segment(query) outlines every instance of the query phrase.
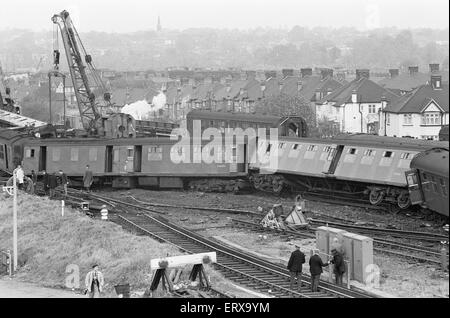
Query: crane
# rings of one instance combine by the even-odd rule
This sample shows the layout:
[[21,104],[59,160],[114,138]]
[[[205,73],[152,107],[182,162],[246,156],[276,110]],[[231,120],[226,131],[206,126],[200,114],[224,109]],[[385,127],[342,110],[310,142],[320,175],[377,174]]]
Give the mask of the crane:
[[[3,68],[2,70],[1,62],[0,65],[0,109],[3,109],[12,112],[20,113],[20,107],[15,108],[15,103],[13,99],[12,99],[10,95],[10,91],[11,91],[4,77]],[[2,95],[2,92],[4,92],[5,96]]]
[[[53,23],[57,25],[61,34],[71,77],[83,127],[91,134],[95,134],[102,126],[102,117],[107,110],[111,111],[115,107],[111,102],[111,97],[94,66],[91,55],[87,54],[86,50],[72,21],[68,12],[65,10],[58,14],[55,14],[52,18]],[[55,47],[53,52],[55,72],[59,69],[59,59],[60,55],[59,48]],[[96,94],[103,93],[103,100],[97,99]],[[58,40],[58,35],[56,31],[56,43]]]

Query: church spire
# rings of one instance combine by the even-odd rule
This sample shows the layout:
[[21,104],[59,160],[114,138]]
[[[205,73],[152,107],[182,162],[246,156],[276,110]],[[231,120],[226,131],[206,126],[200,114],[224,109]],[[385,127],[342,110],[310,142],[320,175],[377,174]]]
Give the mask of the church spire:
[[160,20],[160,16],[158,15],[157,30],[159,33],[162,29],[162,28]]

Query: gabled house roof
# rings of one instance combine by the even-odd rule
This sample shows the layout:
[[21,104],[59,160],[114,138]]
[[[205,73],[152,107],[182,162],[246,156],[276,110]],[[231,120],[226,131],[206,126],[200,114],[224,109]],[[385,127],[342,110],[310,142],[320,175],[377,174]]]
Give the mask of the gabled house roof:
[[398,98],[398,96],[389,90],[386,89],[371,80],[364,77],[354,80],[353,81],[339,88],[330,94],[329,94],[316,103],[323,104],[329,102],[334,102],[336,106],[341,106],[347,103],[352,103],[352,95],[355,91],[357,95],[357,103],[376,103],[381,101],[382,97],[386,98],[388,102],[392,102]]
[[422,113],[430,104],[432,102],[436,103],[438,107],[442,109],[445,112],[449,112],[449,84],[443,84],[441,89],[433,89],[432,85],[427,84],[421,86],[417,88],[411,92],[401,97],[388,105],[384,110],[385,112],[400,113]]
[[[378,84],[388,89],[394,90],[405,91],[411,91],[416,88],[427,83],[429,81],[431,73],[424,73],[418,72],[412,75],[409,73],[402,73],[395,77],[391,78],[387,78],[382,80],[378,82]],[[448,82],[449,78],[449,73],[445,71],[439,71],[439,75],[441,73],[443,82]]]
[[262,91],[260,82],[254,79],[250,79],[252,80],[248,80],[246,84],[240,89],[240,92],[236,99],[242,100],[244,99],[248,100],[252,100],[255,101],[260,99],[261,97],[262,99]]

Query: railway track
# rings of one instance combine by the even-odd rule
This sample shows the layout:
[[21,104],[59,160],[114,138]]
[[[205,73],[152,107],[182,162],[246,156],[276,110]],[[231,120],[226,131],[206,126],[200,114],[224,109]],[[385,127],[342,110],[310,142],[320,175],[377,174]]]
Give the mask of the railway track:
[[[394,236],[408,233],[410,231],[404,231],[387,229],[369,228],[367,230],[374,234],[383,234],[383,237],[374,237],[374,250],[381,253],[386,253],[392,255],[417,261],[442,265],[441,254],[439,250],[421,246],[418,244],[410,244],[386,239],[384,236],[392,232]],[[165,214],[168,212],[149,208],[145,205],[153,205],[166,208],[182,208],[187,206],[170,205],[153,203],[143,201],[135,200],[142,203],[138,204],[134,204],[113,198],[71,189],[71,191],[75,196],[82,195],[89,198],[99,200],[103,203],[107,203],[116,208],[121,207],[123,211],[128,207],[137,210],[160,214]],[[231,218],[232,225],[244,226],[250,229],[259,231],[263,229],[259,224],[247,221]],[[292,235],[303,238],[315,238],[314,232],[316,228],[312,227],[308,232],[284,231],[285,235]],[[216,211],[221,209],[189,206],[188,208],[193,209],[212,210]],[[235,211],[228,209],[224,209],[222,212],[235,213],[244,213],[248,211],[240,210]],[[425,238],[435,241],[443,238],[438,235],[434,238],[432,233]],[[419,239],[415,232],[410,232],[410,238]],[[252,214],[262,215],[254,212]],[[422,236],[427,234],[419,233]],[[349,228],[355,229],[357,226]],[[278,234],[284,234],[278,231]],[[365,231],[367,228],[362,227]],[[342,229],[349,229],[344,227]]]
[[72,199],[83,193],[83,197],[100,198],[102,202],[109,203],[116,208],[131,207],[137,212],[123,213],[119,211],[115,213],[114,222],[160,241],[170,244],[187,253],[198,253],[215,251],[219,261],[213,266],[228,279],[273,297],[288,298],[367,298],[374,297],[358,290],[343,288],[327,282],[321,282],[321,291],[314,293],[310,291],[310,276],[304,273],[302,281],[303,286],[300,291],[290,291],[289,286],[289,272],[283,265],[275,264],[260,258],[253,256],[231,247],[226,247],[222,243],[211,240],[191,231],[174,224],[165,219],[161,215],[153,216],[141,211],[148,212],[148,208],[116,199],[83,192],[76,193],[72,192]]
[[[382,253],[386,253],[400,257],[417,261],[441,265],[441,253],[437,250],[410,244],[403,243],[382,239],[376,238],[373,240],[374,244],[374,251]],[[297,237],[302,239],[306,238],[313,239],[315,238],[314,227],[304,232],[300,232],[291,230],[280,230],[267,228],[263,228],[260,224],[242,220],[232,219],[232,225],[238,227],[260,232],[269,232],[288,237]]]
[[339,222],[335,222],[326,220],[310,219],[310,223],[323,225],[327,224],[338,228],[349,229],[356,231],[354,232],[362,233],[382,235],[388,235],[393,237],[397,237],[405,239],[411,239],[428,241],[437,242],[444,241],[448,241],[449,237],[440,234],[427,232],[409,231],[405,230],[391,229],[361,226],[352,224],[348,224]]
[[250,255],[233,248],[225,246],[221,243],[208,239],[172,223],[160,217],[154,217],[147,214],[138,214],[128,215],[118,214],[118,222],[128,226],[139,232],[152,237],[157,240],[171,244],[183,251],[187,253],[198,253],[216,251],[218,259],[214,267],[225,275],[224,276],[233,281],[274,297],[289,298],[293,297],[306,298],[366,298],[371,297],[365,293],[336,286],[326,282],[321,282],[321,290],[316,293],[310,292],[310,283],[308,279],[309,275],[304,274],[305,279],[302,280],[303,286],[300,291],[293,291],[289,289],[289,273],[284,267]]

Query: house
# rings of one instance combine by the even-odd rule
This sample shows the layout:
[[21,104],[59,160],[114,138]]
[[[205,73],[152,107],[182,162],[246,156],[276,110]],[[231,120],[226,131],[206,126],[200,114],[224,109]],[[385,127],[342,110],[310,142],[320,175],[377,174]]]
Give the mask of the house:
[[[394,92],[398,95],[402,95],[410,92],[422,85],[426,84],[429,80],[432,73],[439,72],[440,65],[437,63],[429,64],[429,73],[425,73],[419,72],[419,66],[412,66],[408,67],[408,72],[400,74],[399,69],[390,69],[389,71],[390,77],[385,79],[378,82],[378,84]],[[448,72],[441,72],[443,82],[448,82]]]
[[254,79],[251,79],[246,81],[245,85],[241,87],[238,94],[235,98],[234,103],[234,110],[240,112],[249,113],[253,113],[255,110],[255,104],[262,99],[263,95],[260,82]]
[[442,83],[442,75],[436,73],[431,75],[430,79],[428,83],[420,86],[411,92],[388,104],[386,108],[382,110],[380,122],[381,122],[379,134],[381,135],[401,137],[412,137],[420,139],[428,139],[439,140],[439,132],[443,126],[449,124],[449,85]]
[[341,132],[358,133],[377,133],[379,129],[379,111],[386,106],[386,102],[392,102],[398,98],[398,96],[369,79],[370,75],[369,70],[360,70],[356,70],[356,78],[352,81],[327,95],[316,103],[316,116],[318,121],[325,120],[335,121]]
[[[66,78],[65,83],[65,91],[66,101],[70,104],[75,104],[77,100],[76,101],[76,96],[74,87],[72,82],[70,78]],[[58,94],[63,94],[64,92],[64,87],[62,79],[57,85],[55,92]]]

